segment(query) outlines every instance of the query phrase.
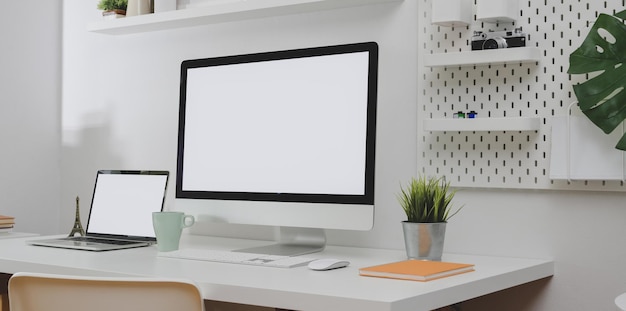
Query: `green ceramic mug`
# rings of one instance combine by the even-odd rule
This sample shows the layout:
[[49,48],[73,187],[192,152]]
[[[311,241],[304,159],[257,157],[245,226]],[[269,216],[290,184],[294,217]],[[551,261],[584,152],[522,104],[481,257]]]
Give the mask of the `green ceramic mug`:
[[158,251],[164,252],[178,250],[179,248],[179,243],[183,228],[191,227],[195,222],[194,216],[190,215],[186,215],[182,212],[177,212],[169,211],[167,212],[153,212],[152,216],[153,224],[157,242],[157,247]]

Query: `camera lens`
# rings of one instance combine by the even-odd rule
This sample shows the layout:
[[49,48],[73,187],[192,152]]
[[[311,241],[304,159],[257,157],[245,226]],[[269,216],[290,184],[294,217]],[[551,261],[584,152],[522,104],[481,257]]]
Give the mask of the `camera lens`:
[[483,49],[492,49],[507,48],[507,43],[505,39],[501,37],[495,37],[493,38],[487,39],[483,44]]

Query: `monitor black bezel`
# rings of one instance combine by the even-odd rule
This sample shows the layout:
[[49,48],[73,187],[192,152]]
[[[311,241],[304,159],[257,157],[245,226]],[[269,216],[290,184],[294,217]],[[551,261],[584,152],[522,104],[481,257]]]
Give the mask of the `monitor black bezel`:
[[[176,179],[176,199],[207,199],[230,200],[316,203],[361,204],[374,205],[374,199],[376,128],[377,98],[378,68],[378,44],[374,42],[359,43],[287,50],[237,55],[188,60],[183,61],[181,65],[179,116]],[[350,53],[357,53],[360,52],[369,52],[368,79],[366,144],[365,177],[364,194],[356,195],[284,193],[240,192],[202,191],[193,191],[183,190],[183,171],[185,124],[186,92],[187,70],[194,68],[268,61]]]

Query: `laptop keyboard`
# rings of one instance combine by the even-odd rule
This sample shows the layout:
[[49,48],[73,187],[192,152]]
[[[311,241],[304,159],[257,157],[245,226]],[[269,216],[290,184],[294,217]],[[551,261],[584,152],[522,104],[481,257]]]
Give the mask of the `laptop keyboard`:
[[100,243],[104,244],[119,245],[125,245],[137,243],[136,241],[121,240],[109,239],[100,238],[84,237],[72,237],[67,239],[69,240],[83,242]]

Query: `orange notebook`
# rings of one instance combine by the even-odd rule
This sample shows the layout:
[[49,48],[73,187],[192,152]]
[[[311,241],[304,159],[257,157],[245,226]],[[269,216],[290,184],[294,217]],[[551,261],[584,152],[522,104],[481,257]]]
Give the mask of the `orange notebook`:
[[474,264],[469,264],[446,262],[415,260],[411,259],[407,260],[363,268],[359,269],[360,275],[365,276],[389,278],[409,280],[420,281],[428,281],[453,275],[474,271]]

